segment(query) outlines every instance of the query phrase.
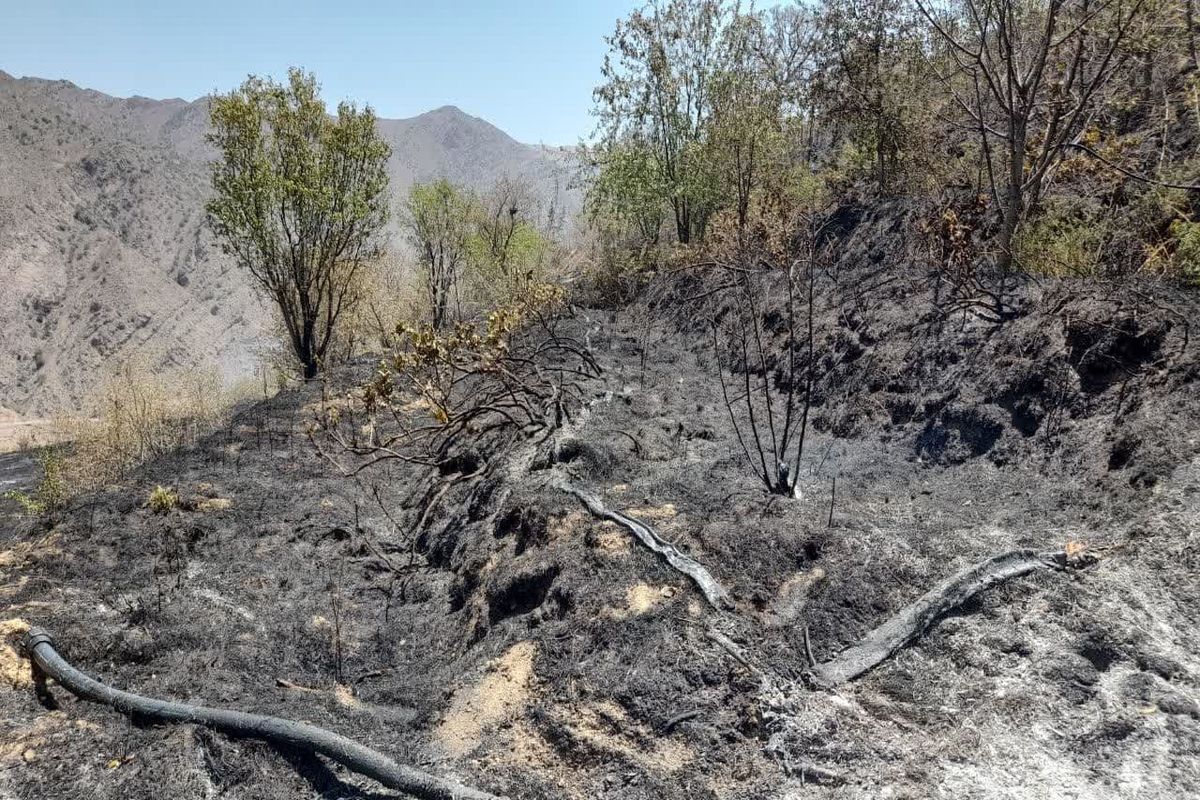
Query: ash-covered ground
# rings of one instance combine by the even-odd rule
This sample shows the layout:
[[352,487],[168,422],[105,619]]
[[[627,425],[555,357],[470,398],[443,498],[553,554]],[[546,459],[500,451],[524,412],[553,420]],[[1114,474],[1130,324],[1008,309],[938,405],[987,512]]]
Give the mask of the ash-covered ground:
[[[715,378],[714,348],[693,302],[716,277],[693,271],[659,279],[627,308],[578,308],[570,324],[591,342],[604,374],[584,387],[588,403],[558,435],[540,444],[507,432],[460,444],[463,456],[443,471],[388,462],[348,479],[315,453],[306,432],[320,404],[321,386],[296,389],[248,409],[197,448],[147,465],[131,481],[78,503],[54,529],[9,524],[0,543],[0,596],[7,633],[27,622],[49,628],[66,658],[101,681],[144,694],[303,719],[353,737],[398,759],[513,798],[1180,798],[1200,792],[1200,433],[1200,361],[1188,322],[1200,318],[1197,296],[1159,286],[1025,281],[1011,289],[1012,317],[999,326],[946,304],[938,277],[875,249],[893,224],[886,214],[850,214],[819,292],[820,379],[797,499],[766,496],[747,467]],[[16,798],[376,798],[396,795],[315,758],[186,726],[146,727],[53,687],[39,700],[18,650],[0,649],[0,794]],[[954,572],[1015,547],[1060,551],[1069,541],[1097,558],[1087,569],[1036,572],[980,594],[874,670],[832,692],[805,687],[808,646],[818,662],[832,657]],[[692,584],[615,525],[596,521],[555,483],[564,479],[600,495],[606,505],[643,520],[706,567],[732,594],[734,611],[714,611]],[[156,483],[177,487],[186,507],[158,515],[143,506]]]

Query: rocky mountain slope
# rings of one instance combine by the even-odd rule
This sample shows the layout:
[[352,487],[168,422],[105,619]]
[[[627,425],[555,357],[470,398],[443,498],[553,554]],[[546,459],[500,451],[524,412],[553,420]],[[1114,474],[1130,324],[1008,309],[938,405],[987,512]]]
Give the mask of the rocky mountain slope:
[[[203,138],[207,128],[207,101],[119,99],[59,81],[12,77],[0,71],[0,315],[6,321],[0,333],[0,404],[27,416],[77,408],[107,367],[139,355],[160,366],[217,363],[229,378],[253,370],[268,317],[242,275],[220,251],[204,223],[203,204],[209,190],[205,163],[213,156]],[[481,189],[503,176],[524,177],[541,196],[570,211],[579,201],[567,190],[568,166],[564,153],[518,143],[490,124],[449,106],[407,120],[381,120],[380,129],[395,151],[390,163],[393,192],[399,195],[415,180],[441,176]]]

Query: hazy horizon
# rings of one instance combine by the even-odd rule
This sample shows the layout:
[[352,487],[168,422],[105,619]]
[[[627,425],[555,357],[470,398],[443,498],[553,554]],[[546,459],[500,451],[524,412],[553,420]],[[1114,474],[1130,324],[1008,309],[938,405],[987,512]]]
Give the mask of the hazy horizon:
[[[127,94],[114,94],[74,80],[68,77],[48,75],[22,74],[6,68],[4,64],[0,64],[0,74],[6,74],[17,80],[42,80],[52,82],[65,81],[84,91],[95,91],[118,100],[140,99],[155,102],[169,102],[176,101],[192,103],[212,95],[212,91],[192,97],[173,95],[154,96],[141,93]],[[454,103],[445,103],[402,116],[383,114],[378,108],[374,109],[379,119],[386,120],[408,120],[438,111],[445,108],[453,108],[468,116],[476,118],[495,126],[521,144],[542,145],[549,147],[571,147],[574,142],[560,144],[549,142],[527,141],[515,135],[483,114]],[[332,108],[339,101],[326,98],[326,104]],[[353,98],[341,98],[355,100],[360,104],[372,104],[368,101],[357,100]],[[270,76],[279,79],[284,76]]]

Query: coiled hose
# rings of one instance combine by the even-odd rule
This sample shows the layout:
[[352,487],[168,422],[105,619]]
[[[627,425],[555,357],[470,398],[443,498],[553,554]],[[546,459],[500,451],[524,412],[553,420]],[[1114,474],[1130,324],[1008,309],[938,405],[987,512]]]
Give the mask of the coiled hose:
[[497,796],[455,783],[400,764],[384,755],[347,738],[318,727],[282,718],[223,709],[216,709],[145,697],[109,687],[93,679],[71,666],[55,650],[50,635],[41,629],[31,628],[25,638],[24,646],[34,664],[46,675],[80,698],[110,706],[122,713],[160,722],[200,724],[236,737],[254,738],[323,755],[355,772],[368,776],[386,787],[404,792],[422,800],[503,800]]

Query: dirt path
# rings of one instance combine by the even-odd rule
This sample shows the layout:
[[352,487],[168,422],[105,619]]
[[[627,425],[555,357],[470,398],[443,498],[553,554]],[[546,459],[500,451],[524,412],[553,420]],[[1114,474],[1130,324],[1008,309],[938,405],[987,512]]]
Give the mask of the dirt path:
[[60,439],[55,434],[51,420],[40,418],[33,419],[0,419],[0,453],[11,453],[53,443]]

